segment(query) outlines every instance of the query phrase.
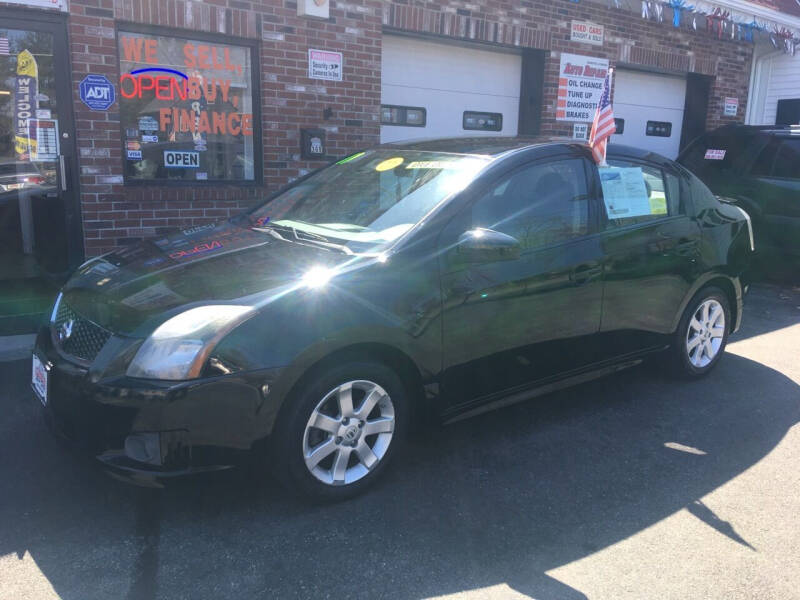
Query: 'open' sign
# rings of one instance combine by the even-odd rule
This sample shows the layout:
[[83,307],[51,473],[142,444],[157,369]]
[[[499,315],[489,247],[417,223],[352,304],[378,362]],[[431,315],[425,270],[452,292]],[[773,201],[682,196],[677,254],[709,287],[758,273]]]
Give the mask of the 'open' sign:
[[166,150],[164,153],[164,164],[166,167],[183,168],[199,168],[199,152],[187,151],[176,151]]

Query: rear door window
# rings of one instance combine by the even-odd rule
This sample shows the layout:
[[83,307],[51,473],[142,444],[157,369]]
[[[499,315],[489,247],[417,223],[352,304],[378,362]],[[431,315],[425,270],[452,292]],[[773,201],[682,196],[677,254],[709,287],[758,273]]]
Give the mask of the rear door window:
[[702,136],[693,142],[679,158],[678,162],[703,179],[712,179],[724,176],[731,173],[742,174],[747,171],[767,141],[752,134],[743,133],[735,134],[710,134]]
[[772,176],[778,178],[793,179],[800,180],[800,139],[785,139],[778,150],[772,171]]
[[772,173],[772,169],[780,142],[779,138],[772,138],[766,146],[761,152],[753,165],[751,171],[751,175],[769,177]]
[[682,214],[683,210],[680,198],[680,180],[676,174],[662,170],[659,166],[610,158],[608,168],[598,168],[607,223],[610,228],[619,227],[648,222]]

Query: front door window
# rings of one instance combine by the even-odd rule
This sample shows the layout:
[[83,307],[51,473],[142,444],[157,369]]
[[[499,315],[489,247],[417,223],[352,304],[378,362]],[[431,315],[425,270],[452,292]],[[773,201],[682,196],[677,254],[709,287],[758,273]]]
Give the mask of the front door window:
[[51,302],[58,275],[67,271],[67,239],[64,198],[60,172],[63,159],[61,145],[63,133],[67,132],[63,113],[68,109],[60,103],[55,81],[67,73],[56,50],[58,41],[55,32],[24,27],[16,28],[5,26],[10,20],[3,19],[4,23],[0,28],[0,335],[27,333]]

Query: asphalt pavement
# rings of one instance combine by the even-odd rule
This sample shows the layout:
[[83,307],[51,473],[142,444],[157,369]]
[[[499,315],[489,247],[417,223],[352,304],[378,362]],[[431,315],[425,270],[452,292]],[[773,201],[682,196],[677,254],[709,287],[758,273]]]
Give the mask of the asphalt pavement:
[[288,495],[254,465],[231,472],[195,478],[161,490],[137,488],[110,479],[91,463],[62,448],[45,429],[29,387],[29,360],[0,361],[0,600],[40,599],[367,598],[508,598],[575,599],[800,598],[800,288],[757,286],[747,298],[743,325],[714,374],[698,382],[673,381],[657,360],[625,372],[443,428],[427,428],[413,437],[404,455],[369,494],[337,505],[311,505]]

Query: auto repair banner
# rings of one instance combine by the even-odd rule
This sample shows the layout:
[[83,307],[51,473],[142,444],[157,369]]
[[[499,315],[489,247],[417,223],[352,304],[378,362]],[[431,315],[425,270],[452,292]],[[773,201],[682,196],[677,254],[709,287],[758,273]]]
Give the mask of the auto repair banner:
[[585,122],[592,122],[602,93],[603,84],[610,62],[606,59],[563,53],[561,55],[556,119],[562,121]]

